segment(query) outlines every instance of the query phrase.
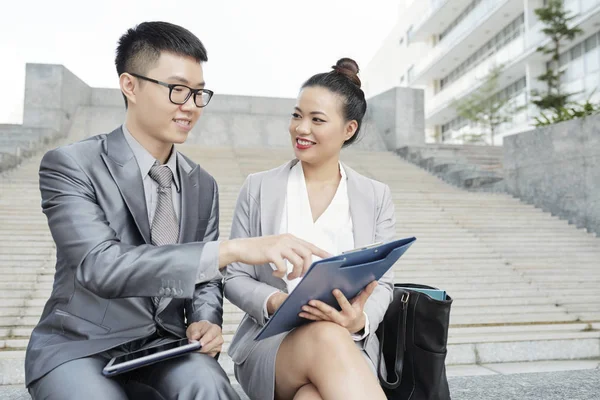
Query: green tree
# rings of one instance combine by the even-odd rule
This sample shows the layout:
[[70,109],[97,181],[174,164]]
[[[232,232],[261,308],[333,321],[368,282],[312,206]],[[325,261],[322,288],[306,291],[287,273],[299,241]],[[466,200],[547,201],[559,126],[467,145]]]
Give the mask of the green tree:
[[553,110],[551,114],[547,115],[543,112],[541,112],[540,116],[534,118],[536,127],[545,126],[578,118],[584,118],[588,116],[600,114],[600,104],[590,102],[591,95],[584,103],[570,103],[566,106],[562,107],[557,110]]
[[[459,101],[455,101],[453,105],[458,115],[484,128],[489,135],[491,144],[494,145],[494,139],[500,124],[512,121],[512,116],[518,109],[513,106],[510,98],[498,95],[498,78],[502,71],[503,66],[495,66],[484,79],[484,81],[480,88],[470,95]],[[478,141],[482,136],[482,134],[470,134],[474,141]]]
[[574,40],[576,36],[584,33],[579,27],[569,27],[570,23],[575,17],[570,15],[564,8],[563,0],[548,0],[547,5],[534,11],[538,18],[545,26],[541,31],[550,39],[550,43],[545,46],[541,46],[536,50],[546,55],[551,54],[551,60],[547,64],[545,73],[537,77],[538,81],[545,82],[547,87],[546,92],[542,94],[537,91],[532,91],[532,95],[536,98],[531,102],[542,110],[551,109],[557,112],[567,105],[569,98],[572,94],[562,92],[560,78],[562,73],[559,69],[559,62],[561,47],[565,45],[565,42]]

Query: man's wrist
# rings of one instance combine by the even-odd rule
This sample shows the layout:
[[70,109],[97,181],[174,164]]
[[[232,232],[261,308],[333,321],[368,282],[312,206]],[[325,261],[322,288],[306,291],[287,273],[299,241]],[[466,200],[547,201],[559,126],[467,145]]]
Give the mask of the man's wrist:
[[219,269],[223,269],[228,265],[236,261],[238,261],[240,252],[239,247],[240,243],[240,239],[233,239],[229,240],[223,241],[219,243]]

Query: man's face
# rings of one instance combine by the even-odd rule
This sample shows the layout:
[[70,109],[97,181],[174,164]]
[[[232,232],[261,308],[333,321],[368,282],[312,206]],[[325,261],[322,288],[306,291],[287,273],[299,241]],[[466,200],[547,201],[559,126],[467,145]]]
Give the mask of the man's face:
[[[166,144],[183,143],[200,116],[203,110],[195,105],[193,95],[182,105],[173,104],[169,97],[169,88],[155,83],[138,79],[138,85],[135,96],[135,104],[130,105],[137,125],[140,129],[139,134],[149,136],[152,140]],[[204,82],[202,65],[191,57],[181,56],[166,52],[163,52],[156,63],[144,75],[149,78],[170,84],[181,84],[193,88],[204,88]]]

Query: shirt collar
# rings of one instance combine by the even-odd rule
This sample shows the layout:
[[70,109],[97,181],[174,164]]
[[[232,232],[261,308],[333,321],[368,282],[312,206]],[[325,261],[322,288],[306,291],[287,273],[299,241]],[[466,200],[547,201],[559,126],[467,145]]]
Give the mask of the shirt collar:
[[342,163],[341,164],[341,160],[339,163],[339,168],[342,182],[347,180],[347,175]]
[[[135,157],[141,173],[142,180],[145,179],[154,163],[158,161],[134,138],[128,130],[125,124],[123,124],[122,128],[125,138]],[[173,178],[177,192],[181,191],[180,190],[177,162],[177,151],[173,145],[173,147],[170,155],[165,165],[173,172]]]

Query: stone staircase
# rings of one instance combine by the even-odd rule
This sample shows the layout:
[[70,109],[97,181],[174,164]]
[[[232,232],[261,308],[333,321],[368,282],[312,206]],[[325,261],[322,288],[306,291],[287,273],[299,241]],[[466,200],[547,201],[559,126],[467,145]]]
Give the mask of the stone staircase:
[[34,155],[41,150],[60,139],[61,135],[55,129],[30,127],[14,124],[0,124],[0,173],[16,167],[24,160]]
[[[398,237],[416,236],[418,240],[395,266],[396,281],[428,284],[446,289],[455,300],[452,309],[447,362],[450,366],[521,361],[600,358],[600,239],[507,195],[466,191],[456,188],[390,152],[347,151],[343,152],[343,160],[362,174],[390,184],[396,208]],[[0,178],[0,333],[0,385],[23,383],[23,360],[28,338],[51,291],[55,258],[53,243],[40,207],[37,173],[40,159],[39,154]],[[292,157],[291,150],[246,149],[184,145],[180,149],[214,175],[220,186],[221,218],[221,234],[224,239],[229,236],[233,210],[240,186],[248,174],[280,165]],[[223,331],[228,345],[243,314],[240,310],[226,301]],[[233,368],[226,347],[221,362],[231,376]]]
[[406,160],[427,170],[452,185],[474,191],[499,192],[504,191],[503,172],[503,148],[498,146],[458,145],[434,144],[428,144],[423,146],[405,146],[397,149],[396,153]]

